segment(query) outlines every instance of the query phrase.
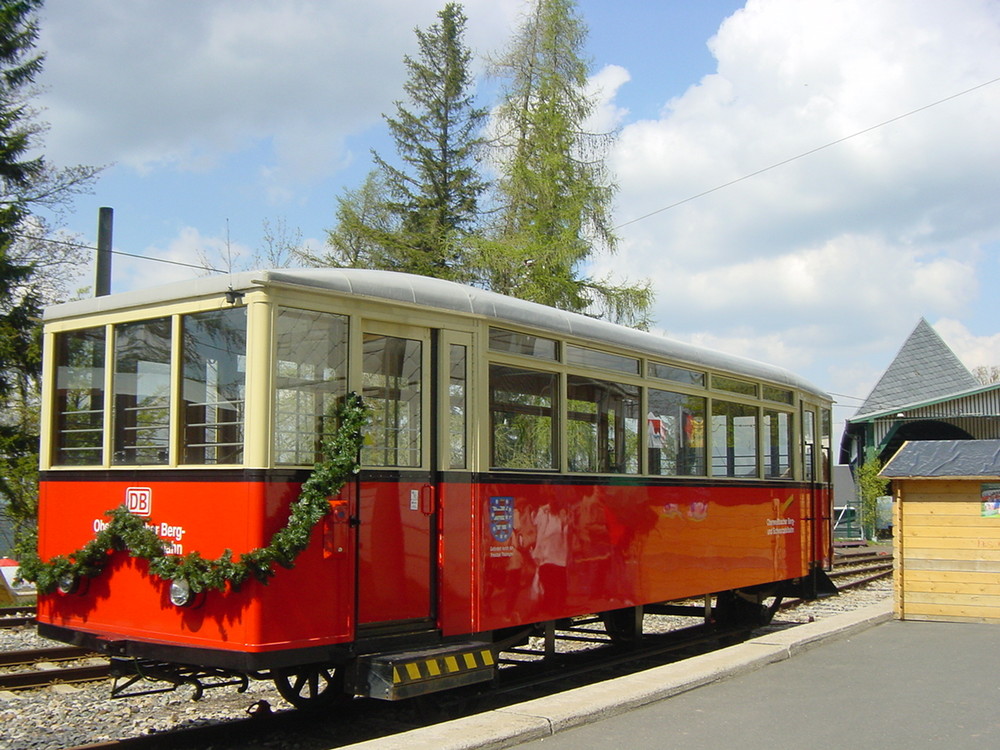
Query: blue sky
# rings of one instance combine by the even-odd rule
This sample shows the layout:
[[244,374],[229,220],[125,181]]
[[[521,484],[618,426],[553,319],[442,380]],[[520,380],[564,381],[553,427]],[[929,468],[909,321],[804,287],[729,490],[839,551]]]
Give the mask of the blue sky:
[[[969,90],[1000,77],[1000,4],[992,0],[698,0],[581,0],[577,7],[590,32],[587,50],[601,104],[593,126],[619,131],[608,158],[618,181],[619,254],[594,259],[593,273],[654,283],[656,329],[675,337],[783,365],[834,393],[863,398],[922,316],[932,324],[969,367],[1000,364],[1000,332],[990,290],[1000,281],[1000,82]],[[338,193],[356,187],[370,167],[369,149],[393,156],[380,113],[391,112],[405,77],[402,55],[414,49],[413,28],[431,25],[444,0],[171,0],[46,0],[39,47],[48,54],[42,82],[47,157],[56,165],[108,165],[92,194],[76,201],[65,228],[89,244],[95,241],[98,206],[115,209],[115,250],[197,264],[200,251],[222,265],[228,248],[240,266],[262,245],[263,222],[283,223],[316,249],[322,246]],[[502,48],[524,7],[522,0],[467,0],[467,41],[479,59]],[[139,288],[199,273],[182,267],[116,257],[113,290]],[[954,98],[693,200],[687,199],[949,97]],[[849,416],[858,401],[841,397],[836,419]]]

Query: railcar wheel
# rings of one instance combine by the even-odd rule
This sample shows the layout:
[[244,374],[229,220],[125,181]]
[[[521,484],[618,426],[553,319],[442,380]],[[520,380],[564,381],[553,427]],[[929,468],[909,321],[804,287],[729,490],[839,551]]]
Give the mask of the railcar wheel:
[[642,638],[642,615],[635,606],[602,612],[601,617],[607,634],[612,641],[618,643],[634,643]]
[[715,614],[715,621],[721,625],[741,627],[739,626],[759,627],[769,624],[774,614],[774,610],[762,604],[757,596],[751,600],[734,591],[724,592],[718,596]]
[[277,669],[273,671],[272,679],[280,695],[295,707],[302,709],[324,708],[350,701],[352,697],[344,692],[344,669],[318,665],[308,665],[298,667]]

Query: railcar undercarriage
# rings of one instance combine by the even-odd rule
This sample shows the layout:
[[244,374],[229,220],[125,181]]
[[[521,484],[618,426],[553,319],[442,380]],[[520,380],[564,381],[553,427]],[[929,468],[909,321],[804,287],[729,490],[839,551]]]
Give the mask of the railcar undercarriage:
[[[749,629],[769,623],[785,597],[815,598],[837,592],[822,570],[809,577],[730,591],[704,597],[703,601],[669,602],[615,609],[584,618],[570,618],[496,631],[476,639],[403,650],[391,649],[356,655],[336,663],[327,662],[281,666],[249,672],[116,656],[112,657],[112,698],[173,691],[185,686],[193,688],[192,699],[197,701],[205,690],[234,685],[240,693],[247,690],[249,679],[271,680],[282,697],[297,708],[329,706],[361,696],[385,700],[397,700],[479,683],[496,682],[501,665],[519,663],[504,654],[550,659],[557,653],[557,641],[585,641],[622,646],[640,646],[644,640],[644,619],[646,615],[680,616],[701,619],[706,627],[720,630]],[[532,637],[540,639],[540,648],[532,649],[528,644]]]

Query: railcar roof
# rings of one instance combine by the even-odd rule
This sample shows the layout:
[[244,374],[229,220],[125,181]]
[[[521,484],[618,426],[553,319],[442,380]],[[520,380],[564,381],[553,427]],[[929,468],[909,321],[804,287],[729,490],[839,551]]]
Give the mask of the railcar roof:
[[693,366],[727,371],[804,390],[825,399],[830,397],[814,385],[785,369],[588,317],[445,280],[387,271],[324,268],[320,269],[278,269],[239,272],[230,275],[205,277],[151,288],[65,303],[47,308],[44,315],[46,321],[57,320],[193,298],[221,295],[228,291],[245,291],[275,285],[299,286],[419,305],[487,317],[501,323],[510,323],[599,343],[632,348],[644,354]]

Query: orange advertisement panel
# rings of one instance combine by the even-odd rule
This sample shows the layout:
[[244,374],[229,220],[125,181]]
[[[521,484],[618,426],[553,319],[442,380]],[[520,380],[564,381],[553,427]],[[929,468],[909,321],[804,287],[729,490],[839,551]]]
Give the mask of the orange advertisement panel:
[[[481,486],[466,512],[477,519],[474,573],[469,581],[472,622],[461,622],[461,613],[445,606],[445,632],[496,628],[694,596],[804,576],[809,572],[811,531],[807,489],[791,485],[757,486],[522,485],[497,484]],[[446,545],[445,571],[456,571],[462,562],[448,563],[459,550]],[[445,515],[455,512],[449,503]]]

